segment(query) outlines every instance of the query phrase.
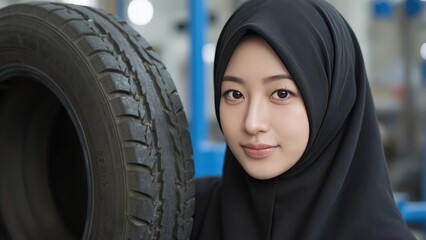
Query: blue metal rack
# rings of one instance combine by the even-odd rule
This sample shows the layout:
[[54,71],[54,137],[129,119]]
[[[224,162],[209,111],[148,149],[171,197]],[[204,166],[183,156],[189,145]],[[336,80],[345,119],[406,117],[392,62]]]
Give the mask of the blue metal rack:
[[205,86],[204,81],[205,77],[204,64],[202,57],[202,49],[204,45],[204,39],[207,20],[206,8],[205,7],[204,0],[190,0],[190,12],[191,18],[190,22],[191,44],[191,63],[190,67],[191,77],[191,105],[190,130],[193,147],[193,151],[196,177],[217,175],[221,175],[222,169],[225,145],[224,143],[214,143],[208,140],[208,132],[209,127],[204,108],[205,106]]

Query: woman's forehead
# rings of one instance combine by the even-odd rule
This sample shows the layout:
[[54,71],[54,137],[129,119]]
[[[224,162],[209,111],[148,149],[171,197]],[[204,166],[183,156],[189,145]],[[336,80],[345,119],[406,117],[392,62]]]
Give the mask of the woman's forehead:
[[229,75],[243,75],[240,77],[256,75],[262,79],[273,76],[286,75],[290,75],[287,69],[279,57],[267,42],[263,38],[251,36],[252,37],[245,38],[240,41],[234,50],[228,63],[225,71],[224,76]]

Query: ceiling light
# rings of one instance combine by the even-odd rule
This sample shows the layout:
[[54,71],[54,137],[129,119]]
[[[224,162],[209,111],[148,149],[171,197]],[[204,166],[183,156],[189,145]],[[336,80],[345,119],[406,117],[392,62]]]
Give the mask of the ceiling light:
[[129,20],[133,23],[137,25],[145,25],[149,23],[153,17],[154,11],[152,3],[148,0],[134,0],[129,3],[128,8],[128,14]]

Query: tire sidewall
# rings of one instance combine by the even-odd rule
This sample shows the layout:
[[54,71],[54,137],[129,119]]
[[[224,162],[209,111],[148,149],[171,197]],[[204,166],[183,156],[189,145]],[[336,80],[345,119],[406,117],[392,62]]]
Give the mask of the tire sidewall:
[[0,65],[0,74],[6,70],[18,68],[32,73],[55,94],[67,110],[79,135],[81,145],[86,147],[85,152],[89,186],[89,206],[90,226],[86,226],[87,235],[94,239],[120,239],[123,235],[123,222],[125,210],[126,188],[122,159],[124,159],[115,121],[106,96],[96,75],[87,58],[81,55],[72,43],[65,41],[66,37],[56,30],[41,22],[31,21],[21,17],[12,17],[5,20],[0,20]]

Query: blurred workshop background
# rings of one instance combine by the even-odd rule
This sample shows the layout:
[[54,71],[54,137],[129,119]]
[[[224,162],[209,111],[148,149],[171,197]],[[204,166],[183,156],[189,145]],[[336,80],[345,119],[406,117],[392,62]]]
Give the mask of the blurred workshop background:
[[[426,219],[426,179],[425,169],[426,157],[426,0],[328,0],[342,13],[354,30],[362,48],[375,102],[391,179],[394,191],[397,195],[397,203],[406,221],[414,226],[425,227]],[[215,45],[221,29],[230,15],[245,0],[64,0],[54,2],[64,2],[101,8],[126,20],[150,43],[159,54],[175,83],[185,108],[190,125],[193,144],[196,176],[220,175],[224,148],[223,138],[217,124],[214,111],[212,75]],[[29,1],[19,0],[0,0],[0,7]]]

